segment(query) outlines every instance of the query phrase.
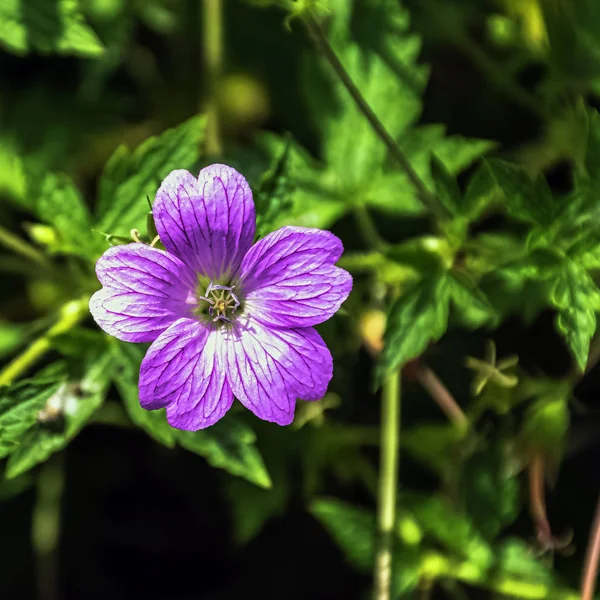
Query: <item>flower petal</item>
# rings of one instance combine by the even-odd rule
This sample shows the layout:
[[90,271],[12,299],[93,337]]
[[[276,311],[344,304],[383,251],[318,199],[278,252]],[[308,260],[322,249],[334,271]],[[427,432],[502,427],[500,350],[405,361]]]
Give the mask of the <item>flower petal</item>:
[[348,272],[334,265],[343,251],[342,242],[329,231],[297,227],[283,227],[260,240],[252,247],[243,260],[240,272],[247,312],[266,324],[278,327],[306,327],[326,321],[335,313],[351,291],[352,279]]
[[193,300],[192,292],[195,280],[193,272],[177,258],[162,251],[140,243],[112,247],[106,251],[98,261],[96,267],[97,278],[105,287],[92,296],[89,307],[94,319],[104,331],[124,341],[137,342],[151,342],[180,317],[189,315]]
[[163,182],[157,193],[153,209],[153,213],[158,233],[165,248],[201,273],[213,279],[231,276],[252,244],[255,231],[255,209],[251,190],[245,178],[233,168],[220,164],[215,164],[201,170],[197,181],[189,172],[182,170],[173,171]]
[[305,329],[273,330],[252,319],[238,319],[234,327],[228,333],[226,348],[227,379],[236,398],[261,419],[284,425],[290,424],[294,418],[295,399],[316,400],[324,395],[332,375],[333,364],[330,352],[317,332],[311,328]]
[[180,319],[159,336],[150,348],[141,364],[139,383],[139,394],[142,407],[151,410],[167,406],[167,420],[173,427],[193,431],[210,426],[222,418],[232,405],[233,395],[225,376],[223,349],[223,331],[215,329],[191,319]]

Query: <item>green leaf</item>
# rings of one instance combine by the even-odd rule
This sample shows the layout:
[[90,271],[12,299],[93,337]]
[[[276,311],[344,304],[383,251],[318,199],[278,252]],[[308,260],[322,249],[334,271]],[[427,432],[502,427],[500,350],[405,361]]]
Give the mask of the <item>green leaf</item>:
[[590,109],[587,113],[587,117],[586,121],[587,127],[587,136],[585,152],[584,165],[587,178],[596,184],[600,183],[600,114],[597,110]]
[[259,486],[265,488],[271,488],[271,481],[260,454],[254,444],[256,436],[253,430],[247,425],[232,415],[228,416],[209,428],[195,432],[185,431],[176,431],[177,440],[181,446],[205,458],[210,465],[226,470],[231,474],[242,477]]
[[451,265],[453,258],[453,252],[447,241],[444,237],[432,236],[420,236],[422,237],[412,238],[400,243],[386,247],[384,251],[385,256],[397,263],[411,267],[420,273],[433,272],[438,272],[442,269]]
[[41,411],[36,413],[36,420],[20,438],[18,447],[11,453],[7,464],[6,477],[11,478],[17,477],[39,463],[44,461],[54,453],[64,448],[80,431],[103,402],[107,391],[111,373],[111,357],[107,353],[94,360],[81,379],[70,381],[63,380],[47,400]]
[[416,494],[408,495],[403,499],[402,504],[413,513],[425,533],[437,541],[457,556],[467,559],[481,568],[486,568],[492,565],[494,557],[491,547],[476,530],[468,515],[458,513],[447,499],[439,497]]
[[[328,37],[333,48],[353,82],[390,135],[396,139],[418,116],[421,109],[420,96],[426,82],[427,69],[416,63],[420,48],[420,39],[408,33],[407,13],[395,2],[387,0],[374,10],[365,6],[344,1],[336,3],[329,24]],[[329,170],[335,175],[338,189],[347,196],[369,188],[371,180],[381,173],[388,149],[330,66],[324,61],[317,65],[312,54],[307,71],[309,95],[308,99],[319,130],[322,134],[322,152]],[[380,24],[393,27],[395,34],[387,36],[385,41],[379,40],[375,31]],[[357,40],[352,38],[349,23],[353,20],[361,25],[363,35]]]
[[353,506],[336,499],[321,498],[312,502],[310,506],[310,513],[321,522],[341,549],[348,560],[357,570],[368,572],[373,566],[375,554],[376,532],[376,524],[375,515],[371,511]]
[[276,163],[288,146],[287,165],[288,192],[292,195],[285,204],[285,209],[274,215],[274,221],[268,225],[271,230],[288,225],[328,229],[348,211],[349,207],[344,196],[340,195],[337,177],[333,172],[325,169],[303,148],[293,140],[263,132],[258,139],[258,145],[270,158],[271,163]]
[[469,180],[464,194],[463,203],[463,212],[473,220],[481,215],[486,209],[499,201],[503,195],[498,183],[490,166],[487,161],[482,161]]
[[422,280],[411,288],[405,291],[402,295],[391,307],[388,315],[387,326],[384,337],[384,346],[377,372],[379,377],[390,371],[398,368],[410,360],[420,355],[426,348],[430,341],[440,339],[448,326],[449,292],[447,278],[434,275]]
[[[445,126],[435,124],[410,128],[405,131],[399,139],[399,145],[410,161],[412,166],[423,181],[433,192],[434,180],[431,170],[431,161],[434,156],[451,176],[456,176],[469,166],[478,158],[493,147],[494,143],[483,140],[464,138],[457,136],[445,136]],[[368,187],[363,193],[364,200],[368,205],[386,212],[406,215],[424,213],[424,208],[407,176],[402,172],[390,171],[374,175]],[[476,218],[482,209],[478,204],[479,212],[466,200],[461,200],[459,213],[470,219]]]
[[226,490],[232,512],[234,529],[236,541],[241,544],[245,544],[258,534],[269,519],[284,514],[290,492],[289,487],[284,484],[277,483],[267,490],[253,485],[238,477],[230,477],[226,483]]
[[549,569],[539,561],[535,559],[535,554],[530,546],[521,540],[516,538],[508,538],[501,543],[496,551],[496,567],[499,573],[511,578],[531,584],[541,584],[549,586],[552,584],[552,575]]
[[23,343],[24,329],[23,325],[6,321],[0,321],[0,358],[3,358],[10,354]]
[[[397,138],[418,116],[421,110],[421,94],[425,78],[426,69],[417,65],[416,60],[420,50],[420,39],[407,33],[408,24],[405,14],[395,2],[385,1],[385,6],[388,19],[400,20],[393,43],[388,49],[389,56],[383,56],[377,52],[360,46],[346,35],[344,39],[332,39],[332,44],[345,68],[366,101],[392,137]],[[337,118],[328,118],[324,113],[321,122],[325,142],[324,151],[326,161],[341,179],[342,185],[352,189],[369,179],[382,166],[387,153],[387,148],[347,91],[327,65],[327,73],[330,77],[337,105],[333,111]],[[393,64],[400,64],[404,74],[415,86],[408,84],[398,76]],[[326,112],[331,114],[331,107],[326,107]]]
[[454,311],[462,325],[469,328],[475,329],[487,324],[492,325],[496,323],[498,319],[497,314],[492,304],[484,292],[479,288],[474,280],[468,275],[466,271],[454,270],[448,273],[447,278]]
[[[342,551],[349,563],[358,570],[366,573],[371,571],[375,560],[376,540],[376,521],[374,513],[365,509],[353,506],[336,499],[320,498],[312,502],[310,511],[322,524]],[[392,597],[396,598],[400,595],[414,589],[418,584],[420,577],[420,559],[418,547],[396,544],[392,561],[393,586]]]
[[117,235],[128,236],[131,229],[144,227],[148,211],[147,196],[153,199],[161,182],[173,169],[193,169],[200,157],[201,144],[205,128],[205,117],[197,116],[186,121],[177,127],[166,131],[159,136],[149,138],[132,153],[122,147],[118,148],[107,164],[100,180],[97,210],[98,222],[95,229]]
[[566,383],[557,382],[549,394],[541,396],[530,405],[526,413],[521,432],[521,439],[526,449],[536,451],[541,450],[556,462],[558,462],[562,454],[568,431],[570,420],[568,401],[570,397],[570,391]]
[[151,411],[146,410],[141,407],[139,399],[138,381],[140,366],[146,350],[137,345],[119,342],[113,346],[112,353],[115,368],[114,381],[124,404],[126,410],[133,423],[141,428],[157,441],[173,449],[176,440],[175,431],[167,422],[164,409]]
[[269,169],[263,176],[254,196],[257,216],[257,234],[261,237],[273,230],[272,225],[278,217],[289,212],[293,204],[293,184],[290,176],[291,154],[291,138],[289,138]]
[[462,471],[460,484],[461,494],[466,510],[476,528],[489,540],[494,540],[503,528],[509,525],[518,517],[520,510],[519,482],[509,471],[507,461],[500,447],[496,445],[475,454],[467,461]]
[[595,313],[600,307],[600,293],[596,285],[587,272],[579,265],[569,260],[558,274],[550,299],[552,304],[558,312],[556,320],[557,329],[561,333],[574,356],[580,369],[584,371],[588,358],[590,341],[596,330],[596,318]]
[[409,453],[418,461],[444,477],[457,468],[465,452],[466,430],[451,424],[421,424],[408,430],[403,434],[402,443]]
[[85,258],[95,257],[99,250],[98,239],[91,233],[91,216],[82,196],[70,178],[63,174],[48,174],[42,182],[36,206],[37,213],[41,220],[54,227],[58,235],[48,249],[54,253],[79,255]]
[[507,210],[515,218],[540,226],[548,226],[554,223],[567,205],[554,197],[544,177],[540,174],[534,181],[523,168],[499,159],[490,159],[487,165],[489,173],[504,196]]
[[54,53],[87,57],[98,57],[104,52],[104,48],[95,33],[85,22],[80,9],[78,0],[3,0],[0,4],[0,45],[17,54],[25,54],[33,50],[45,53]]
[[431,160],[431,171],[438,199],[451,215],[458,216],[461,214],[461,193],[455,178],[449,172],[439,158],[433,156]]
[[64,383],[65,379],[65,373],[62,365],[56,365],[39,373],[34,378],[26,379],[7,387],[0,387],[0,457],[6,456],[17,448],[22,435],[37,422],[39,412],[45,407],[48,400],[56,394]]

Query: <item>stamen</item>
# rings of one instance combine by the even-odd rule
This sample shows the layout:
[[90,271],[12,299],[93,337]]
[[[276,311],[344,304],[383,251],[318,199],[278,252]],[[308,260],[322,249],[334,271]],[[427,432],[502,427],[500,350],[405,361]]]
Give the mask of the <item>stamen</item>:
[[210,281],[204,296],[198,296],[198,299],[209,303],[208,313],[214,322],[220,320],[232,324],[232,320],[226,315],[229,308],[233,314],[241,304],[237,295],[233,292],[234,286],[229,286],[218,284],[214,284]]
[[140,238],[140,231],[134,228],[130,230],[130,235],[133,240],[138,243],[143,243],[141,239]]

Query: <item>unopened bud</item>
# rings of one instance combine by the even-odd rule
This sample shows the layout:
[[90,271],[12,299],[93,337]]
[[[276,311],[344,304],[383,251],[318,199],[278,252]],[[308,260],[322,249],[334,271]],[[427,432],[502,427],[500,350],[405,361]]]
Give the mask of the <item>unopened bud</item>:
[[369,309],[362,314],[359,321],[359,330],[361,338],[368,352],[375,357],[382,351],[384,343],[383,338],[386,326],[386,315],[382,310],[376,309]]

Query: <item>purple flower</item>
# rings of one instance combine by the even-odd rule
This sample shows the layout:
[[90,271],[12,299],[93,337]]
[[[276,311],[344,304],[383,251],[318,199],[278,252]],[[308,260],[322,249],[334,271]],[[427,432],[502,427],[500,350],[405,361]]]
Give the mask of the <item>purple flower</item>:
[[166,252],[138,242],[109,248],[97,263],[96,271],[103,288],[92,296],[89,309],[101,329],[123,341],[152,343],[140,367],[139,394],[142,407],[149,410],[166,407],[167,419],[173,427],[191,431],[210,426],[224,416],[235,398],[262,419],[287,426],[293,419],[296,399],[317,400],[325,394],[333,369],[332,355],[313,326],[326,321],[336,312],[351,290],[352,278],[346,271],[333,265],[344,251],[341,241],[330,232],[298,227],[283,227],[255,243],[255,210],[252,194],[245,178],[231,167],[217,164],[202,169],[197,180],[186,170],[173,171],[161,184],[153,208],[156,226]]

